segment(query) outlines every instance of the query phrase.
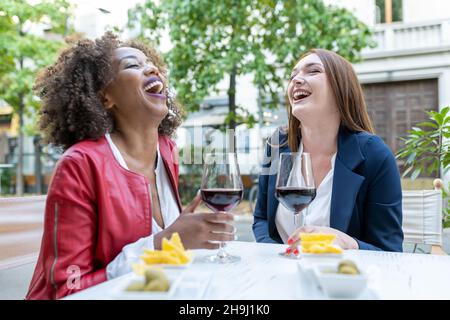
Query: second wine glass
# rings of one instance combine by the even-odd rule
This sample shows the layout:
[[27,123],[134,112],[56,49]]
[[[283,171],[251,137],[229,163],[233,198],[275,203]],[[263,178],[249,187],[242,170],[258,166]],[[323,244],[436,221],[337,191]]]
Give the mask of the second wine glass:
[[[201,193],[202,199],[209,208],[215,212],[228,212],[235,208],[241,201],[243,194],[243,188],[236,153],[212,153],[206,154],[201,187]],[[228,254],[224,248],[224,243],[220,243],[220,247],[217,255],[207,257],[205,261],[219,263],[229,263],[239,261],[240,257]]]
[[[293,152],[291,153],[281,153],[280,157],[276,187],[276,196],[280,203],[294,214],[294,225],[298,228],[306,225],[306,211],[309,204],[313,201],[316,196],[316,190],[312,168],[311,158],[309,153],[301,153]],[[298,221],[300,217],[300,222]]]

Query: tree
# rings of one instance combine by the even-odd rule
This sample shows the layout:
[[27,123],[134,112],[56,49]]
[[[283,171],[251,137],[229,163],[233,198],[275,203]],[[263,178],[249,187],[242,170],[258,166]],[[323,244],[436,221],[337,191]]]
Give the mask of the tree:
[[[19,117],[18,158],[16,173],[17,177],[16,192],[19,196],[23,194],[23,144],[24,128],[23,123],[25,115],[32,117],[39,106],[39,102],[33,94],[32,88],[38,70],[51,63],[62,44],[62,37],[56,36],[68,33],[67,23],[70,11],[69,3],[65,0],[47,0],[39,1],[11,0],[2,0],[0,7],[0,32],[2,36],[0,40],[0,98],[8,103]],[[44,25],[50,37],[38,36],[35,31],[38,25]]]
[[369,29],[346,9],[326,5],[320,0],[223,0],[219,1],[201,0],[174,0],[156,1],[147,0],[145,4],[139,5],[129,11],[129,26],[140,27],[140,36],[158,44],[162,33],[167,27],[173,47],[167,55],[167,59],[170,69],[170,75],[177,91],[178,98],[189,111],[197,111],[204,97],[216,90],[219,82],[228,77],[229,114],[226,122],[230,129],[234,129],[237,121],[251,123],[255,122],[253,116],[246,113],[244,107],[236,105],[236,77],[252,73],[254,83],[263,96],[270,97],[268,107],[275,107],[279,100],[279,93],[285,91],[285,82],[294,64],[301,54],[309,49],[317,47],[334,50],[351,61],[358,60],[360,50],[371,44]]

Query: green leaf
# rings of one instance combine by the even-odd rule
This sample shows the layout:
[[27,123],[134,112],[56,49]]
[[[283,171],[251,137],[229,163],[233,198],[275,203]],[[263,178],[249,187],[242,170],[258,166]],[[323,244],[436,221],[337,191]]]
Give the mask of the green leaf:
[[411,180],[415,180],[420,174],[422,172],[422,168],[417,168],[413,173],[411,176]]
[[428,121],[424,122],[421,122],[417,124],[418,126],[429,127],[437,129],[439,127],[436,123]]
[[417,154],[418,153],[414,152],[410,154],[406,162],[408,163],[406,164],[411,164],[415,159]]

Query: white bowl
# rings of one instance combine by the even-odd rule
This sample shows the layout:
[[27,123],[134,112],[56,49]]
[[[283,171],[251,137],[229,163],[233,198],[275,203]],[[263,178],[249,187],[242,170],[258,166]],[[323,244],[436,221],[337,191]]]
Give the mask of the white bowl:
[[131,283],[144,281],[144,276],[139,276],[133,273],[128,274],[122,277],[120,281],[118,279],[118,284],[113,288],[111,294],[114,299],[121,300],[151,300],[156,299],[158,300],[171,299],[171,298],[178,286],[184,275],[184,270],[170,269],[166,270],[165,268],[164,272],[167,277],[169,281],[170,286],[169,290],[165,292],[161,291],[126,291],[126,289]]
[[337,273],[337,264],[330,264],[326,265],[318,265],[314,267],[314,273],[317,280],[323,291],[331,298],[342,298],[346,299],[357,298],[360,294],[364,292],[367,287],[367,282],[368,278],[366,273],[360,270],[360,274],[355,275],[343,274]]

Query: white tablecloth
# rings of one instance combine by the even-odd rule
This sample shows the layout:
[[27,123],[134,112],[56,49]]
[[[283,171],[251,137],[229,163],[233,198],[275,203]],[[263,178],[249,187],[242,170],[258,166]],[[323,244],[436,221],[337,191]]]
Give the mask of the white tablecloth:
[[[226,249],[229,253],[241,256],[241,261],[236,263],[223,265],[200,262],[201,258],[216,251],[195,250],[196,257],[193,263],[186,269],[179,271],[185,273],[177,289],[170,299],[325,299],[329,299],[299,267],[317,263],[317,259],[312,260],[307,258],[296,260],[285,258],[277,254],[285,249],[285,245],[266,244],[236,241],[228,244]],[[357,250],[351,250],[344,253],[343,258],[348,258],[354,261],[369,275],[368,288],[364,293],[360,295],[359,299],[450,299],[450,256],[442,256],[418,254],[380,252]],[[117,285],[132,275],[127,275],[103,283],[67,297],[65,299],[113,299],[112,291]]]

